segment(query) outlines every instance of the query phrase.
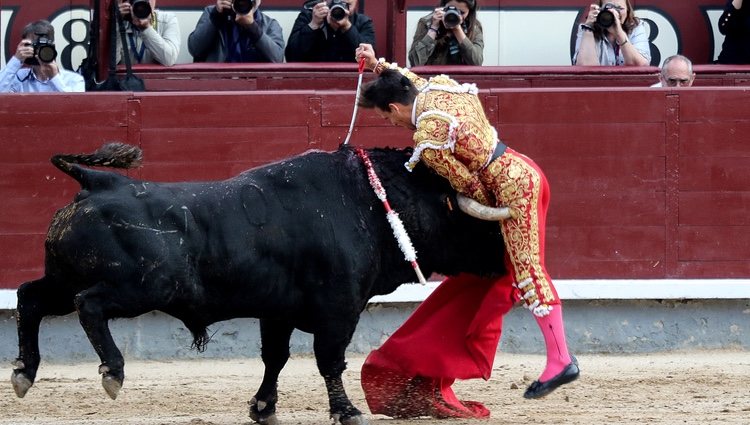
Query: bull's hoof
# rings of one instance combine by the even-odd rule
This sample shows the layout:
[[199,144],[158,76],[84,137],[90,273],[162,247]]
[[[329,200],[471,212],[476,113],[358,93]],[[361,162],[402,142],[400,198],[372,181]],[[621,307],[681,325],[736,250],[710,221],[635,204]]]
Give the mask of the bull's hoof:
[[14,371],[11,377],[11,381],[12,385],[17,397],[22,398],[26,395],[27,392],[33,384],[33,381],[21,372]]
[[349,425],[368,425],[368,422],[365,417],[361,414],[342,419],[341,419],[339,414],[333,414],[332,417],[332,421],[334,424]]
[[266,402],[262,401],[259,401],[254,397],[248,402],[249,406],[249,417],[254,421],[259,424],[266,425],[281,425],[274,412],[267,412],[264,416],[263,411],[268,407]]
[[108,395],[112,400],[116,399],[122,386],[122,382],[113,376],[105,374],[102,378],[102,385],[104,389]]

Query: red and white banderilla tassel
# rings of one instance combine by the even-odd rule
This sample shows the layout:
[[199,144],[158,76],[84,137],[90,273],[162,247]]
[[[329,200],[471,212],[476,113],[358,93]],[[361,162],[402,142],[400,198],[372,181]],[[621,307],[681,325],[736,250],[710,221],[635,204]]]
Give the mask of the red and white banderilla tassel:
[[405,228],[397,213],[390,207],[385,190],[373,167],[368,155],[362,148],[357,148],[356,153],[362,160],[366,167],[369,181],[376,195],[381,201],[386,211],[386,217],[393,231],[398,244],[407,261],[411,264],[417,276],[420,283],[425,284],[426,280],[417,262],[416,252]]

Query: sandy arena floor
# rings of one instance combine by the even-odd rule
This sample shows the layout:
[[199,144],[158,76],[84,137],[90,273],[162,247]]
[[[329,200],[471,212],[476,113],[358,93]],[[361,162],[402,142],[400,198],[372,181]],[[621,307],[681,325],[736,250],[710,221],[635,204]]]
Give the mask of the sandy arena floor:
[[[582,371],[582,378],[542,400],[529,401],[522,398],[523,389],[541,369],[544,359],[540,356],[502,355],[496,359],[492,378],[488,381],[477,380],[457,382],[453,387],[459,398],[482,401],[493,412],[490,420],[435,420],[431,419],[395,420],[386,417],[369,415],[370,423],[380,425],[553,424],[750,424],[750,352],[710,351],[646,355],[598,355],[578,356]],[[127,363],[125,384],[116,401],[109,400],[101,387],[95,363],[63,364],[42,363],[36,383],[23,400],[16,397],[8,379],[0,388],[0,424],[84,424],[195,425],[248,424],[247,403],[259,385],[262,374],[262,364],[258,359],[236,361],[216,360],[159,362],[151,361],[131,361]],[[317,372],[313,358],[291,359],[281,377],[278,416],[284,425],[320,425],[329,423],[324,385]],[[358,373],[364,357],[349,358],[350,369],[345,376],[348,393],[357,407],[369,414],[359,382]]]

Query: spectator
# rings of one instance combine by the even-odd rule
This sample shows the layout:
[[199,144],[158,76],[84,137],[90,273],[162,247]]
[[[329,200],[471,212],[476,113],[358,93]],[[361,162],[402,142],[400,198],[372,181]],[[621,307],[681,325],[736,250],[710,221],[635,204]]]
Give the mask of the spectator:
[[205,8],[193,32],[188,37],[188,49],[195,62],[274,62],[279,63],[283,61],[284,43],[282,28],[276,20],[269,17],[260,11],[261,0],[216,0],[216,4]]
[[[372,46],[361,45],[356,54],[365,59],[365,66],[378,74],[378,78],[363,87],[359,106],[375,109],[378,115],[393,124],[413,130],[414,150],[406,166],[410,172],[420,160],[448,180],[455,191],[491,207],[506,206],[511,210],[511,217],[499,223],[505,242],[507,266],[519,296],[533,315],[543,335],[547,351],[547,364],[541,376],[529,386],[524,394],[525,398],[541,398],[557,388],[578,378],[579,370],[576,360],[569,354],[564,331],[562,305],[546,268],[544,250],[546,214],[549,204],[549,185],[541,169],[529,158],[504,145],[486,116],[475,85],[458,83],[445,75],[424,79],[408,70],[377,60]],[[512,285],[510,279],[503,284]]]
[[478,0],[440,0],[440,6],[428,15],[420,18],[408,56],[411,66],[428,65],[444,65],[448,64],[465,65],[481,65],[483,61],[483,49],[484,45],[482,27],[476,16],[478,5]]
[[[175,14],[155,9],[156,0],[136,1],[136,13],[133,13],[133,7],[131,3],[137,0],[118,0],[120,12],[125,23],[125,28],[131,60],[132,64],[144,64],[157,63],[167,66],[175,65],[178,55],[181,41],[180,27]],[[117,63],[122,62],[122,43],[119,41],[117,51]]]
[[646,66],[650,64],[651,57],[646,24],[635,16],[630,0],[612,0],[603,5],[604,0],[598,0],[596,4],[591,4],[585,23],[580,25],[578,30],[573,64],[588,66],[598,65],[611,66]]
[[85,92],[85,86],[83,78],[80,74],[59,68],[55,60],[57,55],[54,45],[54,28],[47,20],[39,20],[26,25],[22,32],[22,39],[18,45],[15,55],[9,60],[4,69],[0,70],[0,92],[7,93],[54,92]]
[[688,87],[692,86],[695,76],[691,61],[686,57],[682,55],[673,55],[664,60],[659,76],[660,81],[650,87]]
[[743,9],[743,0],[729,0],[719,20],[719,32],[726,36],[722,46],[722,50],[718,58],[718,63],[723,64],[750,64],[750,6],[746,5]]
[[313,0],[307,2],[295,21],[285,52],[287,62],[354,62],[355,51],[360,43],[375,44],[375,34],[372,20],[368,16],[357,13],[358,0]]

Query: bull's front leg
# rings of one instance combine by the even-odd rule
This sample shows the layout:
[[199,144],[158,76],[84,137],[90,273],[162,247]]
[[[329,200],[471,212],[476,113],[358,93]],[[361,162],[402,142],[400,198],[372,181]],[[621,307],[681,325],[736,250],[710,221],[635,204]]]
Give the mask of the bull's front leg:
[[275,425],[279,424],[276,414],[276,406],[278,399],[277,387],[279,374],[290,357],[289,344],[294,327],[288,322],[260,319],[261,345],[261,357],[265,367],[263,380],[257,392],[249,403],[249,415],[255,422],[266,425]]
[[367,421],[360,411],[352,404],[347,395],[343,384],[342,375],[346,368],[345,355],[345,350],[351,340],[355,328],[347,330],[339,329],[340,332],[330,331],[315,333],[314,350],[319,372],[324,378],[328,395],[331,416],[334,422],[343,425],[367,425]]
[[18,300],[16,316],[19,348],[19,355],[14,364],[14,369],[10,379],[15,392],[18,397],[24,397],[34,382],[40,362],[39,339],[40,323],[45,316],[56,315],[64,315],[74,311],[72,295],[59,285],[50,282],[47,277],[38,280],[25,283],[18,288],[17,293]]

